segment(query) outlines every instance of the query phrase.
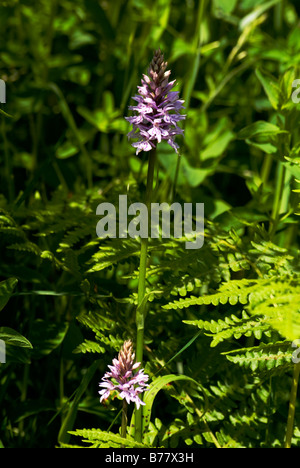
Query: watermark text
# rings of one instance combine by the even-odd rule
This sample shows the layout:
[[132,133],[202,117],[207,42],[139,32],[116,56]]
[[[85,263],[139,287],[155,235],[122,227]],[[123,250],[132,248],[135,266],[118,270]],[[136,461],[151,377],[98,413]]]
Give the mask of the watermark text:
[[5,84],[4,80],[0,79],[0,103],[6,103],[6,82]]
[[5,341],[0,339],[0,363],[6,363],[6,346]]
[[292,342],[292,346],[293,348],[297,348],[292,354],[292,359],[293,363],[298,364],[300,361],[300,339],[297,339]]
[[[195,213],[193,213],[193,203],[187,203],[181,204],[176,202],[170,205],[167,203],[151,203],[150,212],[145,204],[140,202],[136,202],[128,206],[127,201],[127,195],[119,195],[118,224],[117,221],[117,211],[115,206],[111,203],[105,202],[99,204],[96,211],[96,215],[104,216],[98,221],[96,228],[96,233],[99,238],[125,238],[129,237],[154,238],[171,238],[172,233],[175,239],[184,237],[188,239],[185,243],[186,249],[198,249],[202,247],[204,242],[204,203],[195,203]],[[133,216],[134,219],[128,220],[128,216]],[[173,226],[173,234],[171,231],[171,226]]]

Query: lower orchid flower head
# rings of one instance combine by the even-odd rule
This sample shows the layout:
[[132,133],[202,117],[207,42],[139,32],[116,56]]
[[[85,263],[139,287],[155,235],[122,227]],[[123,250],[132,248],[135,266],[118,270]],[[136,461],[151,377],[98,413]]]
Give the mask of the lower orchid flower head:
[[140,366],[140,363],[134,363],[135,354],[133,353],[132,342],[129,340],[124,342],[123,346],[118,355],[118,359],[113,359],[112,364],[114,365],[108,365],[110,371],[105,373],[99,384],[103,389],[99,391],[100,396],[100,402],[108,398],[112,391],[118,391],[120,398],[125,399],[127,403],[134,402],[139,410],[140,405],[146,404],[139,398],[139,394],[140,394],[147,390],[148,384],[146,383],[150,377],[146,374],[144,374],[144,369],[141,369],[134,373]]

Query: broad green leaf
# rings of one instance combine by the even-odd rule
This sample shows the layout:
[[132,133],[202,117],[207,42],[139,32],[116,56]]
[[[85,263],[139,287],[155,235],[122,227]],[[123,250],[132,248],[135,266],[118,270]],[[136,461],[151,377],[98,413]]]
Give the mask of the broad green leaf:
[[4,341],[6,345],[7,345],[26,348],[32,348],[32,344],[22,335],[16,331],[8,327],[0,327],[0,339]]
[[[170,374],[163,376],[159,377],[153,381],[150,385],[148,389],[144,394],[143,400],[145,404],[143,407],[143,434],[145,434],[149,425],[150,421],[152,408],[155,398],[157,394],[164,386],[176,381],[185,380],[192,382],[199,387],[201,385],[196,381],[189,376],[181,375]],[[133,435],[134,433],[135,411],[134,411],[131,422],[129,434]]]
[[241,130],[240,131],[237,135],[238,139],[246,139],[260,136],[262,137],[275,136],[281,133],[285,133],[285,131],[281,130],[278,126],[266,121],[257,121]]
[[188,183],[192,187],[197,187],[205,180],[207,176],[213,172],[215,166],[211,165],[208,168],[204,169],[197,167],[192,167],[185,156],[179,156],[174,152],[171,153],[159,154],[159,159],[161,164],[163,165],[172,181],[175,179],[176,170],[177,162],[177,158],[180,157],[180,163],[177,184],[182,185]]
[[7,364],[16,363],[30,363],[30,358],[28,352],[28,350],[32,348],[32,346],[28,339],[16,331],[10,328],[6,327],[0,327],[0,340],[3,340],[5,346],[4,350],[5,356],[5,360]]
[[189,42],[180,37],[174,39],[171,56],[170,57],[170,61],[175,61],[181,57],[184,56],[193,55],[194,51],[193,44],[190,43],[192,42]]
[[16,278],[10,278],[0,283],[0,311],[3,309],[12,295],[14,289],[18,281]]
[[217,136],[217,138],[213,141],[202,151],[201,152],[201,160],[203,161],[207,159],[214,158],[221,156],[225,151],[227,148],[229,144],[234,138],[234,134],[229,130],[225,130],[224,132]]
[[[188,182],[191,187],[198,187],[213,171],[213,167],[210,167],[206,169],[201,169],[196,167],[192,167],[188,164],[184,164],[182,168],[182,174]],[[179,186],[179,182],[178,180],[178,184]]]
[[289,103],[291,99],[291,94],[293,90],[293,83],[296,78],[295,73],[295,69],[293,68],[289,68],[283,75],[280,81],[280,88],[282,100],[282,108],[285,108],[285,105]]
[[270,75],[258,69],[256,69],[255,73],[263,87],[268,98],[273,108],[276,110],[278,109],[280,97],[280,88],[276,80]]
[[213,5],[214,9],[221,9],[224,13],[229,14],[233,11],[237,3],[237,0],[213,0]]
[[257,148],[262,151],[268,154],[273,154],[277,152],[277,147],[274,145],[268,142],[262,143],[255,142],[250,140],[251,139],[245,139],[246,143]]

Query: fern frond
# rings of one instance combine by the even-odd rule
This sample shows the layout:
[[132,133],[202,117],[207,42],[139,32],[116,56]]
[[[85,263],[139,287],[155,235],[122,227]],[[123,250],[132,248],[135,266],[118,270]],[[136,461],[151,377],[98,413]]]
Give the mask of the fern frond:
[[93,341],[89,340],[85,340],[77,346],[73,352],[76,353],[95,353],[102,354],[106,352],[106,350],[100,343]]
[[220,304],[226,304],[235,305],[239,303],[243,305],[247,304],[249,295],[259,290],[264,284],[268,284],[271,280],[267,279],[243,279],[241,280],[233,280],[222,284],[216,293],[199,297],[194,297],[194,296],[169,303],[163,306],[167,310],[180,308],[178,309],[186,308],[197,305],[212,305],[216,306]]
[[259,318],[254,319],[243,310],[241,318],[233,314],[217,320],[205,321],[207,320],[183,320],[183,322],[189,325],[194,325],[205,331],[207,336],[212,336],[213,338],[211,343],[211,347],[217,346],[219,343],[232,338],[238,339],[242,336],[250,337],[253,334],[255,338],[260,339],[263,333],[268,333],[270,329],[269,325],[261,322]]
[[120,334],[116,322],[112,320],[109,314],[107,316],[98,311],[91,312],[80,314],[77,318],[80,323],[94,332],[96,341],[87,340],[82,343],[76,348],[75,352],[90,352],[103,354],[108,349],[112,349],[115,351],[119,351],[124,340]]
[[78,253],[77,253],[73,250],[69,248],[69,249],[66,250],[65,254],[64,263],[64,267],[67,271],[71,271],[73,275],[78,276],[76,277],[81,278],[80,267],[79,268],[78,257]]
[[263,286],[251,296],[249,305],[246,309],[253,315],[258,316],[281,334],[285,338],[291,341],[300,338],[300,292],[299,275],[295,274],[296,275],[274,278],[268,284]]
[[7,248],[10,249],[19,251],[32,253],[38,256],[42,255],[41,254],[41,251],[39,247],[35,244],[34,243],[29,241],[26,241],[22,243],[15,243],[8,246]]
[[294,366],[292,359],[293,349],[290,342],[283,341],[285,342],[278,342],[274,344],[261,344],[258,346],[240,349],[224,353],[229,361],[233,362],[247,369],[248,368],[254,372],[269,372],[275,369],[278,371],[287,370]]
[[71,248],[80,241],[84,239],[89,238],[95,234],[95,225],[94,220],[89,217],[88,219],[82,219],[81,222],[82,223],[80,226],[72,225],[72,229],[69,229],[61,241],[57,250],[58,252]]
[[15,237],[23,239],[25,239],[25,234],[22,230],[22,229],[16,226],[3,226],[5,227],[0,227],[0,232],[1,236],[8,236],[9,239],[11,239],[11,237]]
[[125,243],[118,239],[115,239],[107,245],[104,244],[99,246],[99,251],[92,255],[91,259],[88,261],[88,265],[93,265],[89,267],[87,273],[98,272],[113,265],[123,261],[133,256],[139,256],[140,252],[140,244],[131,240]]

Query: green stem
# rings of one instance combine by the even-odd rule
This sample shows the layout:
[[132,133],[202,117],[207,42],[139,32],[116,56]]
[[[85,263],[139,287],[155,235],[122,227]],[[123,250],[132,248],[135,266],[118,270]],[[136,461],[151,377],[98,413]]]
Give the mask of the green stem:
[[286,433],[285,448],[291,448],[291,444],[293,433],[295,413],[295,408],[297,395],[297,391],[300,371],[300,363],[297,363],[294,367],[293,377],[291,391],[290,395],[289,408],[288,418],[287,422]]
[[[65,402],[64,399],[64,364],[62,356],[60,359],[59,378],[59,393],[60,407],[63,408]],[[61,424],[62,426],[65,416],[66,416],[64,412],[62,410],[61,415]]]
[[8,198],[9,202],[12,202],[14,197],[14,185],[12,165],[12,161],[9,154],[8,143],[6,133],[6,125],[5,118],[3,115],[1,118],[1,132],[3,140],[3,144],[5,161],[5,175],[8,186]]
[[206,0],[200,0],[198,10],[194,43],[192,45],[194,52],[194,58],[192,66],[188,74],[189,78],[186,82],[185,90],[184,91],[184,95],[185,107],[188,108],[190,103],[191,96],[197,77],[200,65],[201,53],[202,39],[202,35],[203,29],[202,22],[204,17],[204,13],[206,5]]
[[273,160],[271,155],[270,154],[266,154],[264,158],[264,159],[261,172],[261,178],[264,188],[266,188],[268,181],[270,173],[272,166]]
[[282,162],[280,160],[278,164],[276,189],[274,201],[272,215],[272,222],[271,229],[270,234],[271,232],[271,237],[275,234],[278,224],[279,220],[280,212],[281,201],[284,187],[285,175],[286,170]]
[[[136,315],[137,334],[136,353],[136,361],[142,363],[143,359],[143,338],[142,340],[144,328],[145,308],[146,303],[145,298],[146,268],[147,262],[148,238],[142,238],[141,241],[140,264],[139,271],[138,296],[138,305]],[[151,150],[149,158],[147,179],[146,196],[145,204],[147,208],[148,214],[150,214],[152,191],[153,193],[153,182],[155,165],[156,155],[156,150]]]
[[277,32],[281,31],[283,22],[284,3],[284,0],[281,0],[274,8],[274,28],[276,32]]
[[[136,361],[142,364],[143,360],[144,334],[144,328],[146,305],[147,301],[145,297],[146,283],[147,254],[148,248],[148,238],[141,238],[140,264],[139,271],[138,294],[138,303],[136,313],[136,325],[137,329],[136,346]],[[154,148],[150,153],[149,157],[147,178],[146,197],[145,203],[148,213],[148,219],[149,219],[151,204],[151,198],[153,190],[153,184],[156,155],[156,151]],[[135,438],[138,442],[142,440],[142,405],[139,410],[136,410],[135,427]],[[149,222],[148,227],[149,229]]]
[[178,179],[180,167],[181,158],[180,154],[177,154],[177,160],[175,172],[173,184],[171,195],[171,203],[174,199],[176,191],[176,187]]
[[[30,365],[26,363],[24,367],[24,372],[20,398],[21,404],[25,402],[26,401],[28,388],[29,381]],[[19,422],[19,436],[21,439],[24,435],[24,419]]]
[[126,438],[127,428],[127,414],[128,404],[126,400],[124,399],[123,398],[122,415],[121,432],[121,436],[122,438]]
[[[46,43],[45,51],[42,63],[43,63],[43,67],[39,73],[38,80],[42,82],[46,85],[48,81],[49,73],[49,69],[48,65],[52,50],[54,34],[54,24],[56,15],[57,7],[57,0],[53,0],[51,3],[51,10],[49,14],[49,22],[47,30],[45,31]],[[44,102],[42,97],[41,99],[40,106],[36,116],[36,120],[34,128],[33,143],[32,153],[33,157],[33,161],[32,168],[33,172],[37,169],[38,163],[38,156],[43,130],[44,116],[43,112]],[[41,61],[40,52],[35,56],[36,61]]]

